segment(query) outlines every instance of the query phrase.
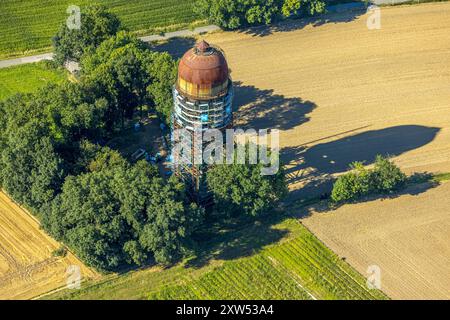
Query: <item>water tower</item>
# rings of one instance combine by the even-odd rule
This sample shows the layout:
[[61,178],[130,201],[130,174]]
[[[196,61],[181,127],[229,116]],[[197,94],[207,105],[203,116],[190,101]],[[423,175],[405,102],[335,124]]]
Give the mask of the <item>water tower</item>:
[[[233,126],[232,102],[233,98],[233,87],[227,62],[221,49],[204,41],[200,41],[191,49],[184,54],[179,64],[177,81],[173,89],[174,101],[174,109],[172,115],[172,129],[179,129],[184,128],[186,133],[193,139],[195,132],[203,132],[208,129],[220,129],[225,137],[225,130]],[[194,165],[194,159],[190,159],[192,164],[184,164],[174,163],[174,174],[178,175],[186,182],[193,197],[199,203],[207,202],[210,198],[206,187],[205,174],[207,165]],[[192,157],[198,150],[194,150],[196,145],[192,144]]]

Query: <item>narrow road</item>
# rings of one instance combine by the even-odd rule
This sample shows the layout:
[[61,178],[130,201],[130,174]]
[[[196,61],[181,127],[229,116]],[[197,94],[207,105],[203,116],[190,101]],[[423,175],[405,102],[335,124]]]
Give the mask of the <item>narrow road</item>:
[[12,66],[24,64],[29,63],[33,63],[38,62],[44,60],[51,60],[53,57],[53,53],[44,53],[46,54],[41,54],[37,55],[24,57],[20,58],[5,60],[0,61],[0,68],[4,68]]
[[[213,25],[207,25],[209,26],[198,27],[193,30],[189,30],[189,29],[166,33],[163,35],[153,35],[140,37],[141,41],[148,42],[166,40],[171,38],[178,37],[191,37],[202,34],[215,31],[220,30],[220,27]],[[46,53],[42,54],[24,57],[12,59],[4,60],[0,60],[0,69],[22,64],[38,62],[44,60],[53,60],[53,53]]]
[[[207,26],[199,27],[192,30],[186,29],[173,32],[169,32],[162,35],[158,34],[140,37],[141,41],[148,42],[159,41],[177,37],[192,37],[201,34],[220,30],[220,27],[215,25],[209,25]],[[16,65],[38,62],[44,60],[50,60],[54,57],[52,53],[47,53],[8,60],[0,60],[0,69]],[[366,10],[366,3],[359,1],[354,2],[328,6],[327,11],[331,13],[335,12],[339,13],[347,11],[362,10]],[[390,5],[406,2],[411,0],[370,0],[369,2],[376,5]],[[419,4],[421,0],[416,0]]]

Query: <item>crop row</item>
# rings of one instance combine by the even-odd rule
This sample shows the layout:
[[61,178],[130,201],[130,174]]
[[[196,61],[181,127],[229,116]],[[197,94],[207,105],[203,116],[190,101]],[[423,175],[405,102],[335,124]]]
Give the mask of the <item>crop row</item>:
[[293,272],[301,279],[304,286],[323,298],[334,299],[368,299],[383,298],[384,296],[380,291],[368,289],[362,276],[353,271],[345,262],[341,261],[338,257],[311,235],[312,236],[298,237],[282,245],[271,248],[268,253],[289,270]]
[[197,279],[192,279],[182,284],[164,287],[150,295],[150,299],[262,299],[309,299],[308,295],[289,275],[273,266],[269,259],[260,254],[249,258],[244,258],[237,261],[230,261],[226,262],[221,266],[203,275]]
[[[51,43],[51,38],[68,16],[66,12],[67,6],[75,3],[71,0],[31,0],[25,1],[1,0],[0,7],[0,56],[11,54],[18,54],[25,51],[49,47]],[[182,1],[176,0],[136,0],[132,1],[120,0],[104,0],[99,2],[106,6],[121,19],[124,27],[132,31],[146,31],[150,32],[156,28],[161,28],[185,24],[192,22],[198,18],[193,11],[194,0],[186,0]],[[79,0],[75,4],[82,6],[93,1]]]
[[328,299],[382,299],[386,297],[380,291],[368,289],[364,278],[353,270],[348,264],[341,260],[315,237],[301,226],[299,235],[278,245],[268,247],[261,252],[250,257],[237,260],[224,262],[222,266],[216,268],[197,278],[186,276],[182,282],[157,289],[150,295],[150,299],[309,299],[313,298]]

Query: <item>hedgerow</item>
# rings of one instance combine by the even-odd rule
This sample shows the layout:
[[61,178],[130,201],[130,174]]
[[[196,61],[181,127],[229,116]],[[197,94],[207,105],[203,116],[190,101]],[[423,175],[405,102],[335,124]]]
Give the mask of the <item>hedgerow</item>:
[[369,169],[365,168],[362,162],[355,162],[350,165],[351,171],[340,176],[333,185],[333,189],[331,195],[332,202],[339,203],[356,200],[361,197],[376,193],[383,194],[388,194],[396,191],[405,186],[407,179],[406,175],[391,161],[387,158],[379,155],[376,158],[373,169]]

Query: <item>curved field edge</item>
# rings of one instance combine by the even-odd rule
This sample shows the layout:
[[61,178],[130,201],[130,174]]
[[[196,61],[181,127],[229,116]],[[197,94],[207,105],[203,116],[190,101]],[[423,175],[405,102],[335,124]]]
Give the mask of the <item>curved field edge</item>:
[[[42,299],[388,299],[382,291],[367,289],[366,280],[349,265],[330,250],[295,218],[288,218],[272,226],[256,223],[237,231],[234,236],[235,241],[231,241],[227,236],[219,236],[214,241],[213,250],[221,256],[226,252],[231,256],[240,256],[237,258],[208,260],[205,264],[199,267],[190,266],[193,260],[202,259],[202,257],[193,257],[181,264],[165,270],[155,267],[112,276],[100,282],[86,282],[84,287],[75,291],[65,290],[42,297]],[[227,251],[233,242],[252,243],[259,243],[266,234],[259,232],[268,228],[272,229],[268,233],[276,232],[283,233],[284,237],[274,244],[269,244],[258,249],[256,244],[254,248],[245,247],[241,252]]]

